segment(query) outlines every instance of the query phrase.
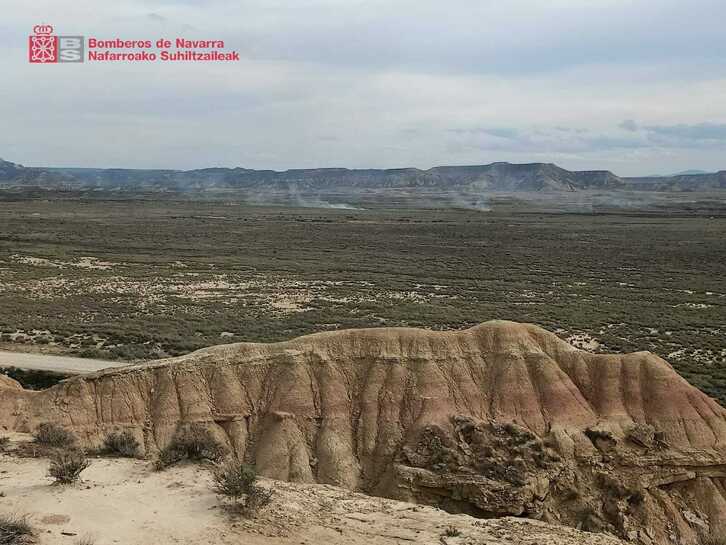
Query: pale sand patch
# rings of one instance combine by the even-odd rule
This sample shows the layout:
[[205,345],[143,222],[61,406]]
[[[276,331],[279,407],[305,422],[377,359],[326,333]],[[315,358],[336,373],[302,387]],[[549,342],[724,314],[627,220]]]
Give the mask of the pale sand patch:
[[41,258],[33,256],[26,256],[15,254],[10,256],[10,260],[16,263],[42,267],[62,268],[72,267],[85,269],[108,270],[112,268],[115,264],[111,262],[99,260],[98,258],[91,256],[84,256],[75,261],[50,260],[45,258]]
[[600,347],[601,343],[587,333],[581,333],[570,336],[566,339],[569,343],[579,349],[591,352],[594,352]]
[[689,308],[694,309],[702,309],[711,308],[713,305],[701,303],[692,303],[688,302],[686,303],[682,303],[674,305],[672,305],[674,308],[681,307]]

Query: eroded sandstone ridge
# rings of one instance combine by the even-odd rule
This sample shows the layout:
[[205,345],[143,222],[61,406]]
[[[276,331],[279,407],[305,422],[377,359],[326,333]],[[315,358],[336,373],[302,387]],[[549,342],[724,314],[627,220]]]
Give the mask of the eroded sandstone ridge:
[[194,422],[203,423],[240,456],[256,464],[263,475],[288,481],[328,483],[391,498],[416,501],[481,516],[525,516],[596,531],[605,531],[646,544],[695,543],[703,535],[726,535],[726,410],[681,378],[663,359],[646,352],[623,355],[592,354],[578,350],[540,327],[493,320],[465,331],[439,332],[402,328],[352,330],[317,334],[275,344],[242,343],[209,348],[185,356],[78,377],[41,392],[24,391],[8,379],[0,379],[0,425],[15,431],[29,431],[42,421],[53,421],[72,428],[87,445],[98,445],[107,431],[122,428],[133,430],[150,455],[169,441],[179,426]]

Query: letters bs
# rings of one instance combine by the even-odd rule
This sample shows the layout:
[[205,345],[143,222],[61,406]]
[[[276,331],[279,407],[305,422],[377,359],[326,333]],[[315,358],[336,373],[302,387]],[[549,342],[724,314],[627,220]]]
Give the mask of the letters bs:
[[58,45],[58,62],[83,62],[84,58],[84,40],[83,36],[59,36]]

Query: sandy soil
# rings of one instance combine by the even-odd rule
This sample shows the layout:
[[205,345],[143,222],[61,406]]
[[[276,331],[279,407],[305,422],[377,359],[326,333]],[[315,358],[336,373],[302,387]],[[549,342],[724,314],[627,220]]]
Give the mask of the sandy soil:
[[126,362],[110,361],[49,355],[33,353],[24,353],[8,351],[0,351],[0,368],[14,367],[27,370],[37,370],[64,373],[65,374],[77,374],[88,373],[111,367],[119,367],[129,364]]
[[[445,545],[535,545],[618,545],[620,541],[606,536],[581,533],[568,528],[551,526],[533,521],[509,518],[485,521],[462,515],[451,515],[434,508],[375,498],[324,485],[298,485],[262,479],[261,484],[275,489],[273,502],[253,520],[232,513],[210,489],[209,467],[184,465],[161,472],[151,471],[149,461],[101,458],[95,458],[83,475],[83,483],[71,486],[54,485],[46,476],[48,461],[44,459],[17,458],[12,451],[18,442],[30,440],[26,435],[12,433],[11,453],[0,454],[0,513],[28,513],[37,531],[38,543],[45,545],[75,545],[81,537],[91,537],[96,545],[246,544],[253,545],[312,545],[316,544],[387,545],[410,543]],[[447,536],[448,527],[460,532],[459,536]]]

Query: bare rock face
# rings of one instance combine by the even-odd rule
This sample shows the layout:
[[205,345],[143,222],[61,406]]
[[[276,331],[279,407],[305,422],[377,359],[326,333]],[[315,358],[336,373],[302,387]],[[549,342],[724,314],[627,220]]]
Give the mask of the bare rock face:
[[652,354],[602,355],[579,351],[547,331],[532,325],[492,321],[465,331],[439,332],[400,328],[354,330],[317,334],[275,344],[242,343],[209,348],[185,356],[78,377],[41,392],[23,391],[6,379],[0,383],[0,425],[10,430],[29,431],[43,421],[53,421],[73,429],[88,446],[99,444],[107,432],[121,428],[134,432],[149,455],[166,445],[180,426],[202,422],[237,455],[255,463],[262,474],[280,480],[327,483],[386,497],[424,503],[483,517],[524,516],[593,531],[608,532],[644,544],[695,543],[705,535],[726,535],[726,410],[686,382],[665,361]]

